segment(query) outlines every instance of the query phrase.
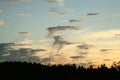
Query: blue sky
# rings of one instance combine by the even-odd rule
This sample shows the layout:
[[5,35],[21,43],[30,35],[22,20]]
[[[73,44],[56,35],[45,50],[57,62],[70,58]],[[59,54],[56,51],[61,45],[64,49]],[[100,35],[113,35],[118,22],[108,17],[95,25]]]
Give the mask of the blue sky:
[[[19,60],[34,61],[45,63],[52,62],[50,63],[56,64],[61,63],[59,64],[72,63],[83,64],[83,62],[85,66],[89,65],[89,63],[96,65],[100,64],[105,63],[109,66],[113,61],[119,61],[120,43],[120,22],[119,24],[120,18],[120,9],[119,11],[120,4],[119,6],[120,1],[118,0],[0,0],[0,44],[2,50],[0,55],[1,61],[11,60],[12,57],[16,58],[12,60]],[[8,43],[14,43],[13,48],[14,47],[11,52],[8,48],[8,50],[2,45],[3,43],[7,45],[5,46],[12,45]],[[23,50],[24,51],[26,55],[18,55],[18,53],[23,53]],[[63,61],[59,60],[63,59]],[[32,54],[27,54],[30,53]]]

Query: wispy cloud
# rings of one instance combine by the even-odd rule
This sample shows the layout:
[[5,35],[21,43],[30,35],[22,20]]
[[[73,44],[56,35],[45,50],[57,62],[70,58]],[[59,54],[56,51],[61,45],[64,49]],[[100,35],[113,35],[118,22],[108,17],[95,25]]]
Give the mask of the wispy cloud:
[[58,26],[54,27],[51,27],[47,28],[48,32],[49,32],[49,36],[50,36],[55,33],[60,31],[71,30],[77,30],[84,29],[82,27],[72,26]]
[[71,23],[79,23],[84,21],[82,20],[78,20],[72,19],[68,21]]
[[70,14],[70,13],[63,9],[55,8],[50,9],[49,11],[52,15],[59,16],[69,16]]
[[85,58],[85,56],[70,56],[70,58],[75,59]]
[[4,21],[2,20],[0,20],[0,26],[4,25]]
[[63,6],[64,4],[64,0],[42,0],[44,1],[51,5]]
[[28,35],[32,33],[29,32],[18,32],[18,35]]
[[78,49],[83,49],[87,50],[91,48],[92,46],[93,48],[93,45],[85,44],[87,43],[83,43],[77,46]]
[[102,49],[99,51],[103,52],[107,52],[113,50],[111,49]]
[[64,40],[64,36],[54,36],[54,38],[53,49],[57,49],[57,53],[58,52],[66,45],[74,44],[70,42]]
[[88,13],[85,15],[90,16],[100,16],[100,13]]

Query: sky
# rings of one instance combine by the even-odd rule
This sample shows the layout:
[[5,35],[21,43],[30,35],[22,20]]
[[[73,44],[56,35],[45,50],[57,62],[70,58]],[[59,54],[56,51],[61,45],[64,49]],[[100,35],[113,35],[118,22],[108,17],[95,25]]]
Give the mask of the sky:
[[119,6],[120,0],[0,0],[0,62],[7,61],[24,61],[40,63],[47,64],[47,63],[56,64],[70,64],[74,63],[80,65],[87,66],[92,65],[97,66],[104,63],[108,66],[112,65],[113,62],[116,62],[120,60],[120,22],[119,24],[120,18],[120,13]]

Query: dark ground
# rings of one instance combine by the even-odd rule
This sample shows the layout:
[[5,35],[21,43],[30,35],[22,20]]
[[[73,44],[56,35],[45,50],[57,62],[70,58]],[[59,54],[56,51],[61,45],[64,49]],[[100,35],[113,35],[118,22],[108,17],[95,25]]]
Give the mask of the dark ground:
[[86,68],[82,67],[84,66],[79,66],[77,69],[75,64],[69,65],[65,64],[67,65],[45,65],[33,63],[32,65],[32,63],[22,62],[2,62],[4,63],[0,63],[0,80],[19,80],[17,79],[22,80],[120,80],[120,71],[118,71],[119,68],[120,70],[120,68],[118,65],[116,70],[116,67],[111,66],[111,68],[107,68],[104,64],[97,68],[93,68],[92,65],[90,67]]

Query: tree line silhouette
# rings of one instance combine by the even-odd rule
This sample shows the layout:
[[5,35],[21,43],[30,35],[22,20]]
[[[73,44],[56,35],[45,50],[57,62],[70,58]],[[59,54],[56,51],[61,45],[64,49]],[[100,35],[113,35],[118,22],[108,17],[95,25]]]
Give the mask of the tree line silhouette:
[[24,62],[3,62],[1,63],[0,64],[0,80],[13,79],[18,80],[16,79],[21,79],[21,80],[25,79],[30,80],[28,79],[35,80],[59,80],[57,79],[62,80],[120,80],[120,73],[119,68],[120,70],[120,65],[115,64],[110,67],[111,68],[106,67],[105,63],[100,66],[96,68],[94,68],[91,64],[90,66],[86,68],[83,66],[78,66],[78,67],[74,64],[69,64],[61,65],[63,64],[55,65],[50,65],[52,64],[44,65],[39,63],[35,63],[29,62],[30,63]]

